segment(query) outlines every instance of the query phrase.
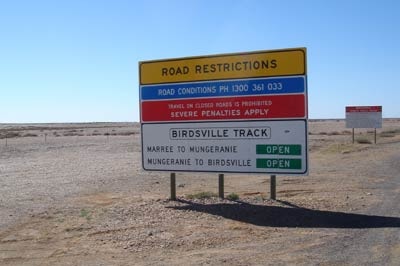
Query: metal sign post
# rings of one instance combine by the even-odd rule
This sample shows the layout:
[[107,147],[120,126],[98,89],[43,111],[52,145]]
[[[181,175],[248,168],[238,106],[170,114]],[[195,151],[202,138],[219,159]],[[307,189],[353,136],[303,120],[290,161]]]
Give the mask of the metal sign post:
[[170,199],[172,200],[176,200],[176,174],[174,173],[170,173],[170,193],[171,191]]
[[276,175],[271,175],[270,180],[270,199],[275,200],[276,200]]
[[219,174],[219,198],[223,199],[224,197],[224,174]]

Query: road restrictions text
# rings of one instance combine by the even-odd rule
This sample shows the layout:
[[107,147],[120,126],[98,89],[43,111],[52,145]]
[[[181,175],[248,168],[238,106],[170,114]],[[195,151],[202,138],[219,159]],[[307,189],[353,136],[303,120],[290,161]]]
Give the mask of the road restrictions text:
[[266,51],[238,54],[212,55],[214,56],[182,58],[166,60],[141,62],[139,65],[140,73],[140,85],[169,83],[180,82],[190,82],[208,80],[215,80],[264,77],[279,76],[302,75],[306,75],[306,53],[304,48],[293,49],[270,51]]

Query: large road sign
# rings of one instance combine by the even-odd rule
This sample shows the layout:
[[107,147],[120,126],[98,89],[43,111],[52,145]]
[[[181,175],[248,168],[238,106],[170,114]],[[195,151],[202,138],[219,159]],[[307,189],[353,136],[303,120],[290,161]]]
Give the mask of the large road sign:
[[142,135],[142,152],[143,166],[145,170],[262,173],[281,174],[304,174],[308,173],[307,110],[306,48],[293,49],[172,59],[140,62],[140,100]]

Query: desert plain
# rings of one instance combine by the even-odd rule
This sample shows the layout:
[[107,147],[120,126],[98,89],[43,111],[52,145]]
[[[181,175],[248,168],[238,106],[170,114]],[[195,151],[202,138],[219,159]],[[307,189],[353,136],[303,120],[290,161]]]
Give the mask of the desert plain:
[[266,174],[225,174],[225,199],[218,198],[218,173],[177,173],[177,201],[170,201],[170,181],[168,172],[143,171],[141,164],[141,142],[140,125],[136,123],[19,124],[0,124],[0,265],[210,265],[400,265],[400,119],[384,119],[383,127],[377,130],[377,144],[374,143],[374,130],[356,129],[354,144],[351,133],[342,119],[309,120],[309,176],[277,176],[277,200],[270,200],[270,176]]

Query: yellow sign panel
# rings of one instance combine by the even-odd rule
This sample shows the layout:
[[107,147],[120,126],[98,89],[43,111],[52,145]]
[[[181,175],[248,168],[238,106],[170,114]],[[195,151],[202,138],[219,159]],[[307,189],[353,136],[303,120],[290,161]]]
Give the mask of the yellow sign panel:
[[306,75],[306,48],[296,48],[296,49],[265,51],[237,54],[231,54],[184,58],[171,59],[159,61],[145,61],[139,63],[140,71],[140,85],[182,82],[188,82],[210,80],[217,80],[243,78],[250,78],[274,76]]

